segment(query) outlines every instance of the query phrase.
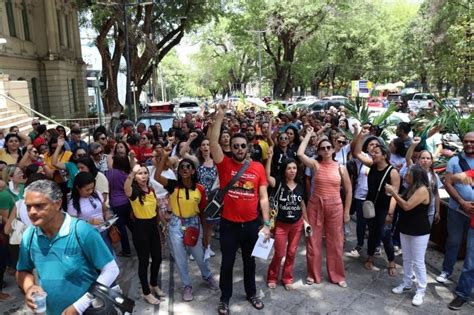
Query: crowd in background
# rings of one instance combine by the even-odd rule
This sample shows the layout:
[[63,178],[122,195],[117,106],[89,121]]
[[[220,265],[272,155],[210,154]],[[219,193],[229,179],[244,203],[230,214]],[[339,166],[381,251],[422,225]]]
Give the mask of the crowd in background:
[[[322,242],[326,245],[326,259],[329,281],[342,287],[347,287],[343,256],[364,257],[364,267],[370,272],[378,262],[374,259],[385,251],[389,276],[397,276],[395,256],[403,254],[403,281],[391,291],[400,295],[412,289],[413,274],[417,279],[412,304],[422,305],[427,285],[425,255],[432,226],[440,221],[440,189],[444,186],[450,196],[447,220],[448,231],[445,258],[437,281],[445,283],[451,275],[464,236],[468,235],[467,257],[451,308],[459,308],[469,299],[473,284],[474,226],[471,218],[474,214],[474,196],[468,179],[456,175],[474,168],[474,132],[467,133],[462,140],[465,149],[448,162],[443,184],[432,165],[443,153],[441,137],[442,128],[427,130],[418,138],[410,123],[399,122],[394,139],[385,140],[381,129],[348,116],[343,106],[316,112],[274,113],[252,109],[237,113],[226,104],[221,104],[211,113],[202,111],[197,115],[186,114],[182,119],[176,118],[169,130],[163,130],[160,124],[135,126],[124,117],[114,135],[104,127],[96,128],[91,144],[82,140],[80,126],[72,126],[69,135],[64,127],[48,129],[37,120],[32,121],[33,131],[27,136],[14,129],[5,135],[0,155],[2,178],[0,185],[0,223],[4,232],[0,238],[0,301],[9,299],[8,294],[2,292],[3,275],[26,265],[21,260],[21,248],[25,242],[8,242],[13,220],[18,219],[28,226],[32,224],[24,198],[25,190],[35,182],[47,179],[56,183],[62,193],[61,208],[65,213],[97,227],[114,216],[118,217],[117,226],[121,236],[119,244],[114,244],[107,230],[99,233],[111,256],[130,257],[136,253],[139,261],[138,274],[144,298],[149,304],[158,304],[165,293],[157,286],[164,242],[167,241],[183,285],[182,296],[184,301],[193,301],[193,280],[189,273],[189,264],[194,260],[210,289],[222,291],[218,312],[224,314],[229,313],[229,301],[232,294],[232,271],[238,246],[242,251],[246,296],[255,309],[262,309],[264,305],[255,288],[255,260],[250,254],[261,230],[267,239],[270,229],[275,240],[273,257],[269,265],[266,283],[272,290],[280,281],[286,290],[293,290],[293,268],[302,235],[306,238],[307,285],[322,282]],[[225,198],[221,219],[207,217],[204,210],[211,193],[218,187],[223,188],[239,170],[244,161],[249,161],[248,169]],[[219,283],[214,279],[219,270],[211,270],[208,261],[217,249],[210,246],[212,236],[219,239],[222,260]],[[344,247],[351,215],[356,221],[357,244],[353,249]],[[198,241],[193,245],[183,243],[185,229],[196,229]]]

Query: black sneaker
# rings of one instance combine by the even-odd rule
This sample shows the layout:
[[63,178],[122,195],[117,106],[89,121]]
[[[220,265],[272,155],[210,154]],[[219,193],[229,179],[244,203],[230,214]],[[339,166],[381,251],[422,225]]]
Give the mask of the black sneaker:
[[448,304],[448,308],[452,310],[457,310],[461,309],[464,304],[468,301],[458,296],[455,297],[457,298],[455,298]]

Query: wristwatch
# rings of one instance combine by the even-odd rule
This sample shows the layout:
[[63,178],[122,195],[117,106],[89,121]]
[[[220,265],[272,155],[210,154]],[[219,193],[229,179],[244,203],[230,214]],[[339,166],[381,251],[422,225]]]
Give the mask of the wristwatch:
[[264,223],[265,226],[270,227],[271,221],[269,220],[265,220]]

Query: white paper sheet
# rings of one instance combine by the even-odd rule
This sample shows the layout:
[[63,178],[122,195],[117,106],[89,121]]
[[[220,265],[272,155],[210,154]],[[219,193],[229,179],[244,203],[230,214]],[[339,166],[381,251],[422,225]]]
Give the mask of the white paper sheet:
[[259,233],[259,237],[252,252],[252,256],[259,258],[266,259],[264,260],[268,259],[268,257],[273,246],[274,241],[275,240],[271,238],[266,242],[264,244],[264,235]]

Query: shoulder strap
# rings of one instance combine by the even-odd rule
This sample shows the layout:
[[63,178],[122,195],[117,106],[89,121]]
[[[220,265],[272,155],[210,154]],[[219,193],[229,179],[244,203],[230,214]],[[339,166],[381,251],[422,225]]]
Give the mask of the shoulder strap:
[[382,185],[386,177],[390,172],[393,167],[390,165],[384,175],[379,185],[376,196],[374,201],[374,205],[375,204],[378,198],[378,196],[380,192]]
[[471,168],[464,157],[460,154],[458,155],[459,165],[460,166],[463,172],[465,172],[469,170],[471,170]]
[[245,172],[249,165],[250,164],[248,160],[246,160],[242,166],[239,171],[231,180],[225,187],[226,188],[222,189],[222,194],[225,194],[238,180],[243,174]]

